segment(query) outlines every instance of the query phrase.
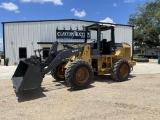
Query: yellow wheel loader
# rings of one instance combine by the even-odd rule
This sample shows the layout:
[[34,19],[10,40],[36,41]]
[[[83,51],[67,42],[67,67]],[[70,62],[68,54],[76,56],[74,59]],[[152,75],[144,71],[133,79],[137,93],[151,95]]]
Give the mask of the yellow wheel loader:
[[[34,89],[40,87],[45,74],[51,72],[51,74],[57,81],[61,80],[65,80],[67,85],[73,89],[83,89],[88,87],[93,81],[93,75],[99,75],[110,74],[114,81],[120,82],[127,80],[130,73],[136,63],[136,62],[131,60],[131,46],[126,43],[115,43],[114,26],[105,24],[94,24],[85,27],[85,36],[83,44],[72,45],[66,44],[61,44],[56,41],[53,44],[49,52],[49,57],[43,62],[40,57],[35,56],[31,56],[31,58],[24,59],[20,60],[20,62],[12,78],[12,81],[16,92],[25,90],[29,90]],[[94,31],[97,37],[97,40],[88,40],[87,36],[89,31]],[[109,40],[105,39],[105,31],[109,31],[107,33]],[[60,44],[65,48],[61,50],[57,49]]]

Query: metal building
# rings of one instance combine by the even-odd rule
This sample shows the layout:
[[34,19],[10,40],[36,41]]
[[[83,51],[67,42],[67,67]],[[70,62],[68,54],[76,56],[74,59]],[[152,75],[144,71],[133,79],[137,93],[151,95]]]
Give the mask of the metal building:
[[[31,57],[29,56],[34,55],[34,50],[37,49],[49,49],[54,41],[58,41],[64,43],[72,43],[72,42],[76,43],[83,42],[84,40],[84,26],[87,26],[94,23],[100,23],[100,22],[71,19],[67,19],[63,20],[51,20],[31,21],[22,21],[6,22],[2,22],[3,28],[3,41],[4,55],[4,59],[9,58],[9,64],[14,64],[14,63],[19,61],[20,58]],[[124,42],[130,44],[131,47],[133,44],[133,26],[124,25],[118,24],[114,24],[108,23],[108,25],[114,25],[115,27],[115,42],[118,43]],[[89,35],[88,39],[96,39],[96,33],[93,31],[91,31],[87,34]],[[102,37],[100,38],[110,39],[110,37],[108,37],[109,32],[107,33],[102,33]],[[44,57],[46,53],[42,53]]]

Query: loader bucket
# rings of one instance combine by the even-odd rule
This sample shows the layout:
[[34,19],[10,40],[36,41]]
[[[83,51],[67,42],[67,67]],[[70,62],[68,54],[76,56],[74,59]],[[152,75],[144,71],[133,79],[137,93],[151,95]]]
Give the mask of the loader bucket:
[[36,89],[36,88],[40,87],[43,79],[43,74],[40,69],[39,65],[36,65],[28,63],[24,61],[20,61],[20,62],[14,74],[11,79],[12,79],[12,82],[14,86],[12,87],[14,87],[16,92],[26,90]]

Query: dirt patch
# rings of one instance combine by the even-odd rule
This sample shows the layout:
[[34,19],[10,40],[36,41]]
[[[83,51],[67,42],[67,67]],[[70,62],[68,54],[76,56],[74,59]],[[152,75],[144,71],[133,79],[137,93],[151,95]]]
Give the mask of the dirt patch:
[[98,76],[94,78],[95,82],[87,89],[78,91],[73,91],[66,87],[64,82],[56,82],[50,77],[46,77],[43,82],[42,88],[36,90],[30,91],[23,93],[15,93],[10,80],[0,80],[0,119],[3,120],[13,119],[19,120],[23,119],[36,120],[34,119],[43,120],[99,120],[114,119],[121,120],[119,119],[127,120],[138,119],[145,120],[150,119],[159,120],[160,116],[160,103],[158,102],[160,99],[160,74],[155,74],[149,75],[131,75],[128,81],[118,83],[113,81],[109,75],[102,76]]
[[135,119],[146,120],[148,119],[159,120],[160,116],[160,102],[159,104],[160,96],[160,65],[158,64],[156,59],[151,59],[149,63],[137,63],[128,80],[123,82],[114,82],[109,75],[98,76],[94,77],[94,83],[87,89],[77,91],[73,91],[66,87],[65,82],[55,82],[53,78],[48,74],[44,79],[41,88],[34,90],[21,93],[15,93],[10,79],[12,76],[17,66],[0,66],[0,115],[0,120],[22,120],[20,119],[33,120],[37,119],[40,120],[102,120],[110,119],[119,120],[130,120]]

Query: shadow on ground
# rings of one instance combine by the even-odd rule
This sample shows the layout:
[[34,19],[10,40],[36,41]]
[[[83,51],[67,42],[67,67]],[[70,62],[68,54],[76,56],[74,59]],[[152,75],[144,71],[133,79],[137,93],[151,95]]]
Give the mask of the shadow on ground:
[[67,90],[71,92],[75,92],[84,90],[94,88],[96,86],[90,85],[86,88],[84,89],[76,89],[68,88]]
[[18,98],[18,102],[23,102],[37,99],[44,97],[46,97],[46,96],[43,92],[47,91],[43,88],[38,88],[38,89],[26,91],[18,92],[16,93],[15,91],[15,93]]
[[15,93],[18,98],[18,102],[22,102],[29,101],[37,99],[44,97],[45,97],[47,96],[43,93],[46,92],[47,92],[60,89],[66,88],[65,82],[63,81],[57,81],[59,82],[55,82],[57,83],[53,85],[54,84],[46,84],[40,88],[34,90],[30,90],[18,92],[16,93],[15,91]]
[[[56,90],[66,88],[66,84],[65,81],[52,81],[56,83],[53,85],[49,84],[43,85],[45,86],[34,90],[25,91],[16,93],[15,91],[15,93],[18,98],[18,102],[22,102],[29,101],[45,97],[47,96],[43,93],[46,92]],[[104,82],[109,84],[116,83],[111,77],[111,75],[101,75],[97,76],[94,76],[94,82]],[[85,89],[75,90],[70,88],[66,89],[71,92],[81,91],[82,90],[91,89],[95,87],[96,86],[91,85]],[[132,79],[133,78],[137,76],[134,75],[130,75],[127,81],[122,81],[125,82],[126,82]]]
[[[118,83],[114,81],[111,77],[111,75],[97,75],[99,76],[94,76],[94,81],[97,82],[105,82],[109,84],[116,83]],[[134,75],[129,75],[129,76],[128,80],[122,82],[126,82],[130,80],[134,77],[137,77]]]

